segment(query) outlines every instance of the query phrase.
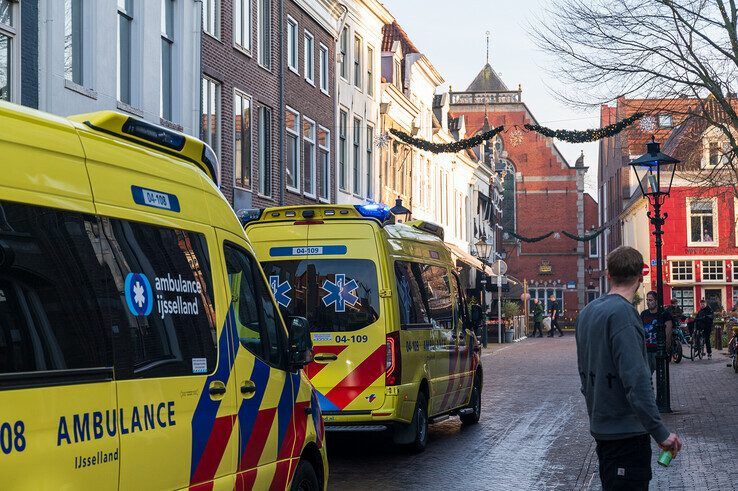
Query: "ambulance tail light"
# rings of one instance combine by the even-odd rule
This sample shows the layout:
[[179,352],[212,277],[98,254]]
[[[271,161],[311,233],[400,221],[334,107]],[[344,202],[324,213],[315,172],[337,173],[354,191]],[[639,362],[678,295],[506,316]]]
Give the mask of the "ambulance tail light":
[[399,385],[401,381],[401,367],[399,330],[386,335],[386,386],[392,386]]

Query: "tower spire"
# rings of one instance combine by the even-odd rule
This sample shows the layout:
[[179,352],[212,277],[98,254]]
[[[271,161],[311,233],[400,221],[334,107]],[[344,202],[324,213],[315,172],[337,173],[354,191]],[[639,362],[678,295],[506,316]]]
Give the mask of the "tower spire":
[[491,34],[489,30],[487,30],[486,33],[486,63],[489,64],[489,56],[490,38],[490,34]]

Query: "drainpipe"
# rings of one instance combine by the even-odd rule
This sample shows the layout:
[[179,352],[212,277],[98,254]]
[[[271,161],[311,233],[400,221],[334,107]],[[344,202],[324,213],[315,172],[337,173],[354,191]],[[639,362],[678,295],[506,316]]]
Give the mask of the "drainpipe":
[[[334,196],[333,202],[338,203],[338,197],[339,180],[338,171],[338,165],[339,147],[340,143],[338,134],[340,113],[339,104],[340,104],[339,75],[334,72],[334,107],[336,110],[334,116],[334,132],[333,139],[335,147],[333,152],[334,158],[334,171],[335,183],[332,188]],[[338,69],[337,65],[339,54],[339,45],[342,33],[344,29],[348,15],[349,9],[345,4],[339,2],[338,4],[344,11],[341,18],[334,44],[334,70]],[[349,172],[348,167],[345,172]],[[328,198],[331,201],[330,195]]]
[[279,23],[278,21],[279,29],[279,167],[280,184],[279,205],[285,205],[285,168],[284,164],[285,160],[285,65],[286,61],[284,55],[284,20],[285,16],[284,5],[284,0],[279,0]]

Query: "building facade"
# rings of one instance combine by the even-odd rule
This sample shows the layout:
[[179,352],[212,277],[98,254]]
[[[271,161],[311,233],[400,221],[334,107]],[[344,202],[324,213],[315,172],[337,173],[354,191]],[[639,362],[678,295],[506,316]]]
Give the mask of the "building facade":
[[202,73],[200,90],[201,100],[200,137],[213,148],[220,160],[220,189],[236,210],[244,208],[274,206],[283,202],[285,190],[279,164],[281,155],[280,124],[283,106],[280,96],[280,85],[282,50],[280,43],[280,0],[204,0],[200,3],[202,10]]
[[176,1],[170,0],[149,1],[137,0],[45,0],[20,2],[4,0],[0,2],[0,98],[64,116],[107,109],[119,111],[197,136],[199,126],[200,46],[200,30],[200,4],[193,0]]
[[392,22],[394,18],[378,0],[356,0],[346,3],[345,20],[335,47],[337,55],[336,76],[336,96],[338,103],[335,125],[339,132],[335,147],[337,155],[337,202],[357,204],[380,200],[380,152],[376,144],[381,129],[380,110],[382,94],[382,54],[383,26]]
[[[720,182],[729,182],[733,157],[725,135],[718,129],[697,116],[689,116],[673,129],[662,146],[662,151],[681,160],[676,172],[669,197],[665,199],[662,210],[668,216],[663,227],[663,263],[664,303],[676,299],[686,313],[692,313],[699,309],[699,300],[706,299],[716,310],[731,309],[738,304],[738,198],[735,185],[721,185]],[[655,241],[646,214],[653,209],[638,190],[626,206],[624,214],[626,224],[633,222],[634,233],[624,234],[623,242],[640,250],[651,266],[651,272],[644,282],[650,289],[655,290],[657,281]],[[717,122],[726,117],[716,110],[713,119]]]
[[[536,124],[535,117],[522,99],[522,89],[509,90],[488,62],[464,92],[450,91],[450,103],[453,116],[464,115],[468,134],[475,134],[489,128],[503,125],[511,130],[497,136],[493,143],[498,156],[494,170],[499,173],[503,184],[502,214],[501,218],[502,236],[499,251],[508,265],[508,275],[521,284],[527,282],[531,298],[540,298],[547,307],[549,296],[554,295],[560,303],[565,317],[572,319],[587,301],[586,265],[588,253],[584,242],[572,240],[561,232],[584,238],[584,232],[591,229],[595,222],[588,223],[584,212],[585,208],[584,177],[587,170],[582,157],[575,167],[570,166],[550,139],[521,129],[525,123]],[[519,298],[520,289],[511,289],[507,296],[512,299]],[[544,239],[530,241],[550,232],[555,232]]]

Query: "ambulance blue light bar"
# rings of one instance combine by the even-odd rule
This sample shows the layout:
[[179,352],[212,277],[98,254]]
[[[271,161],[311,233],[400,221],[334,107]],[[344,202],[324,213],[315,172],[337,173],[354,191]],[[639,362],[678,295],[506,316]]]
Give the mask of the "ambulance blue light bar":
[[371,203],[373,204],[359,205],[355,205],[356,210],[364,217],[377,219],[380,223],[384,223],[386,221],[391,217],[391,213],[389,208],[387,205],[379,203]]
[[259,220],[261,217],[264,209],[250,208],[238,210],[236,214],[242,226],[244,226],[250,222]]

